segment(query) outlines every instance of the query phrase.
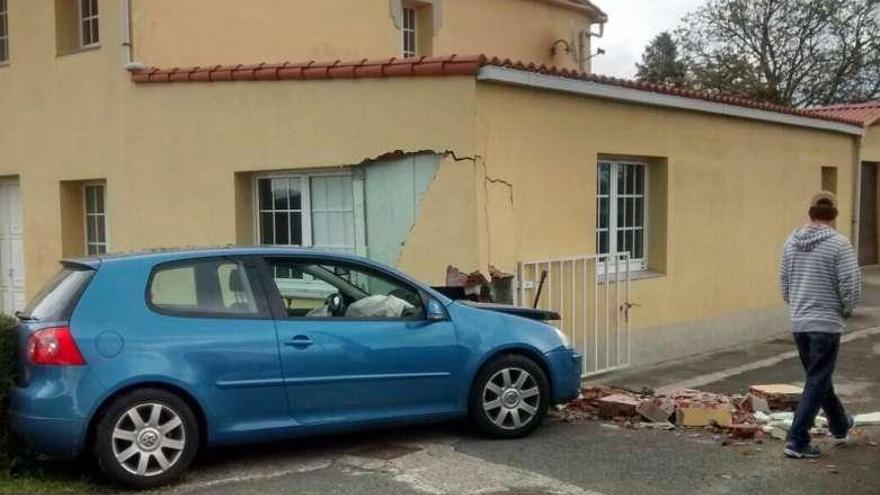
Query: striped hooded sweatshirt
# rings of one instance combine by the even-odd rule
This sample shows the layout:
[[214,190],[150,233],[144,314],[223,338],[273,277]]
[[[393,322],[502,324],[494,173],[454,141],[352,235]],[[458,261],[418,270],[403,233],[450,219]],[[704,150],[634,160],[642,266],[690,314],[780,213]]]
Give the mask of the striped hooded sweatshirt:
[[844,320],[852,315],[861,294],[861,275],[856,256],[849,240],[828,226],[807,225],[793,233],[786,241],[781,263],[781,289],[783,298],[789,306],[793,332],[812,332],[841,333],[844,327]]

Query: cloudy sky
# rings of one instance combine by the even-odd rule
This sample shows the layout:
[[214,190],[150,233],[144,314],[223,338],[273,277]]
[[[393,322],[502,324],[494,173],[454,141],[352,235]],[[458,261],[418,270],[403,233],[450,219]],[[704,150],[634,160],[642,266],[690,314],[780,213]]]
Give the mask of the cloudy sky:
[[635,63],[640,61],[645,47],[653,37],[665,30],[672,30],[677,27],[681,18],[701,4],[704,0],[594,0],[595,4],[608,14],[609,21],[605,28],[605,36],[601,39],[593,39],[594,50],[600,47],[606,49],[606,54],[593,59],[593,71],[598,74],[629,78],[635,75]]

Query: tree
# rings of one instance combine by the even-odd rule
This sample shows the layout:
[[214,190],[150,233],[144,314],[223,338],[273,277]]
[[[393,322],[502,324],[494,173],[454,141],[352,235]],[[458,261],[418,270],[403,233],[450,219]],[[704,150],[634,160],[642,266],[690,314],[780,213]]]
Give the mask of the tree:
[[688,84],[694,88],[757,99],[785,105],[808,106],[828,104],[845,101],[863,101],[880,97],[880,0],[708,0],[703,6],[687,16],[675,35],[688,69]]
[[642,58],[642,63],[637,64],[637,73],[636,77],[639,81],[681,87],[685,85],[686,79],[686,66],[679,56],[677,43],[669,32],[663,32],[654,38],[646,48]]

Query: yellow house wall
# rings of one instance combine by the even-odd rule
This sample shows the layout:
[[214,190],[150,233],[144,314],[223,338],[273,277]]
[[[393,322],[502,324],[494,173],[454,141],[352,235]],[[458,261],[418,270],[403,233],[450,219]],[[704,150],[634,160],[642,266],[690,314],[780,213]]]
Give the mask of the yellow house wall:
[[869,128],[868,127],[862,146],[862,161],[880,162],[880,122]]
[[[596,164],[599,154],[664,158],[668,168],[665,273],[658,277],[632,282],[632,301],[640,305],[633,313],[633,328],[661,326],[679,322],[702,320],[744,310],[781,306],[776,277],[779,252],[787,235],[804,221],[808,198],[821,186],[821,166],[837,166],[841,205],[852,204],[852,168],[855,161],[853,138],[846,135],[682,111],[647,107],[482,83],[478,87],[478,151],[485,171],[485,189],[479,200],[482,268],[493,265],[513,273],[517,262],[595,253]],[[842,233],[850,235],[851,209],[844,207],[838,222]]]
[[[71,253],[70,244],[82,241],[80,227],[62,228],[62,218],[69,222],[78,212],[62,211],[62,204],[77,204],[79,196],[68,188],[72,181],[107,180],[108,248],[114,252],[162,246],[221,245],[240,241],[240,189],[235,180],[244,172],[354,165],[396,150],[454,152],[460,156],[473,155],[474,78],[465,77],[371,80],[153,85],[136,86],[121,66],[116,2],[102,1],[102,48],[56,57],[53,2],[9,1],[12,48],[11,64],[0,69],[0,109],[11,118],[0,119],[0,177],[19,177],[22,190],[26,284],[30,296],[56,271],[58,258]],[[477,224],[472,195],[463,194],[451,210],[464,226]],[[432,239],[433,246],[446,252],[466,252],[470,239]],[[404,266],[442,281],[442,270],[419,270],[418,260]],[[432,193],[439,202],[449,181],[442,174]],[[452,257],[464,264],[476,264],[463,254]]]
[[[391,0],[323,0],[319,1],[253,0],[246,2],[206,0],[134,0],[134,37],[136,58],[143,63],[165,67],[266,62],[400,57],[402,48],[401,34],[391,17]],[[556,39],[569,40],[573,29],[588,29],[589,18],[587,13],[534,0],[432,0],[442,4],[443,16],[440,29],[434,33],[433,54],[439,55],[483,53],[572,68],[578,65],[565,53],[553,58],[549,50]]]

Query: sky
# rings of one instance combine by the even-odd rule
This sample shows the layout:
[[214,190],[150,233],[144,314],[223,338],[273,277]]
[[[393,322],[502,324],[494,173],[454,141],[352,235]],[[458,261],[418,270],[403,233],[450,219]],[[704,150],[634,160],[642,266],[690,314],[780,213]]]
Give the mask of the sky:
[[[665,30],[674,31],[682,17],[702,4],[704,0],[592,0],[596,5],[608,14],[609,21],[605,27],[605,35],[602,39],[593,38],[593,49],[602,48],[606,50],[606,54],[593,58],[593,73],[628,78],[634,77],[636,69],[635,64],[640,61],[645,47],[655,36]],[[592,28],[597,31],[598,26]]]

